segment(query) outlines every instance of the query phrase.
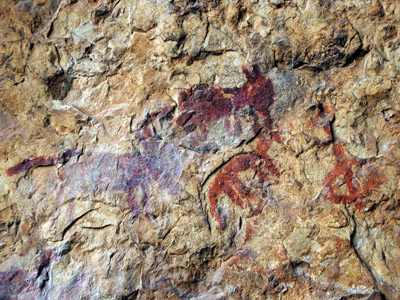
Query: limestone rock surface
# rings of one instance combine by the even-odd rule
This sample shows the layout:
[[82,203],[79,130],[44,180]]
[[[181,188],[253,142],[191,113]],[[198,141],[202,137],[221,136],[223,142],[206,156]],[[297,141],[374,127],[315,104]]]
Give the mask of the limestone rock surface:
[[57,0],[0,0],[0,299],[336,299],[400,299],[400,2],[387,0]]

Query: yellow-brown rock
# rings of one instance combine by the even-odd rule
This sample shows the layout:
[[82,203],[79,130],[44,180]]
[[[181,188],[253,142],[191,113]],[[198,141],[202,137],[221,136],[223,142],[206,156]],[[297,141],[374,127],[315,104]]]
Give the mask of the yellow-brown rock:
[[386,0],[309,0],[305,1],[209,0],[7,0],[0,3],[0,299],[370,299],[400,299],[400,10],[399,2]]

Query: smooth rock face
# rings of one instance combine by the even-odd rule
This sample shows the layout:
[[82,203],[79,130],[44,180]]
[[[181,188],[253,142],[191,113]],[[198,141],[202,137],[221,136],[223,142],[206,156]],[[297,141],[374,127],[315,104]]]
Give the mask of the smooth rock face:
[[342,1],[320,0],[298,1],[210,0],[35,0],[29,1],[10,0],[0,2],[0,212],[0,299],[386,299],[400,299],[400,18],[400,3],[388,0]]

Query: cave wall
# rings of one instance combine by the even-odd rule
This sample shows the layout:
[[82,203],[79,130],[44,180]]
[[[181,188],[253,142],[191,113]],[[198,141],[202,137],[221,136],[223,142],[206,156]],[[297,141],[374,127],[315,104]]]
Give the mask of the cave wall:
[[386,299],[400,299],[400,149],[400,3],[389,0],[214,0],[2,0],[0,6],[0,299]]

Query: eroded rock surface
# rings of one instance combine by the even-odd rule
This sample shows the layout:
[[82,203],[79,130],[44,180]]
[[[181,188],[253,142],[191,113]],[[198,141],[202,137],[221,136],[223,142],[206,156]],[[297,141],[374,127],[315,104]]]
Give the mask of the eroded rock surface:
[[14,0],[0,2],[0,200],[0,299],[400,299],[400,197],[399,186],[400,100],[400,4],[389,0],[341,1],[320,0],[298,1],[93,0],[25,1]]

